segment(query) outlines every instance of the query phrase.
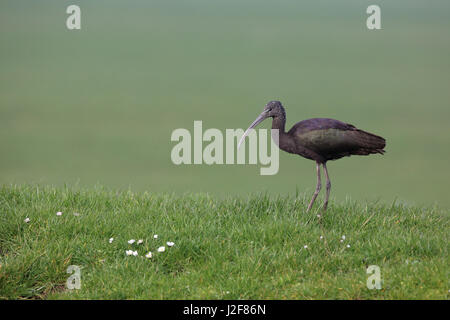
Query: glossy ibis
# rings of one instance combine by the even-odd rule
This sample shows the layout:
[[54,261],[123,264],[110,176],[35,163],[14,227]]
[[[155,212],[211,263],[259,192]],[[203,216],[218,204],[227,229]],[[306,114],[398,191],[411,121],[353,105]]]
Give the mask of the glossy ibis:
[[281,102],[277,101],[270,101],[265,107],[263,111],[245,132],[240,141],[238,147],[241,145],[250,130],[267,118],[272,117],[272,129],[279,129],[279,134],[278,147],[286,152],[296,154],[316,162],[317,182],[316,189],[308,206],[307,211],[309,211],[313,205],[317,196],[321,189],[321,183],[320,166],[323,166],[326,179],[326,194],[323,208],[324,212],[327,208],[331,185],[326,164],[328,160],[336,160],[346,156],[356,155],[383,154],[385,145],[385,139],[381,137],[365,131],[358,129],[353,125],[336,120],[327,118],[315,118],[301,121],[297,123],[287,132],[285,132],[286,114]]

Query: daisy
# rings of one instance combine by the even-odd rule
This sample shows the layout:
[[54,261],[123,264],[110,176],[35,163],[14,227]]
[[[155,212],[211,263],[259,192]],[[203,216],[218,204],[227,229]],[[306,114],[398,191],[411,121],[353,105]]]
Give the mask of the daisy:
[[24,219],[24,222],[27,223],[30,221],[30,218],[26,217],[28,218]]
[[306,245],[304,245],[304,249],[307,249],[309,247]]
[[128,241],[129,244],[133,244],[136,240],[132,239]]
[[141,240],[140,238],[137,242],[137,244],[142,244],[143,242],[142,238]]
[[147,252],[149,253],[144,256],[147,258],[152,258],[152,253],[151,252]]
[[138,252],[136,251],[132,251],[132,255],[134,256],[138,256]]
[[167,242],[167,246],[170,247],[174,246],[174,242]]
[[165,251],[165,247],[163,246],[160,247],[156,250],[159,252],[164,252]]
[[131,250],[126,250],[126,255],[128,256],[133,254],[133,251]]
[[109,241],[109,243],[112,243],[114,240],[114,238],[110,238]]
[[62,214],[62,212],[57,212],[56,214],[57,216],[61,216]]
[[155,239],[159,238],[158,237],[158,235],[156,234],[152,237]]

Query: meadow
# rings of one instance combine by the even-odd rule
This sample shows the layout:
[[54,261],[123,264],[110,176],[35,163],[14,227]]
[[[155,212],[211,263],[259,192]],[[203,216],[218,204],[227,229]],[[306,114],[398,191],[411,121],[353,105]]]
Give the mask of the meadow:
[[[0,299],[76,299],[80,298],[221,299],[448,299],[448,248],[450,133],[450,2],[443,0],[380,0],[382,30],[366,29],[368,0],[323,1],[269,0],[172,0],[77,0],[82,12],[81,30],[66,30],[66,8],[75,1],[27,1],[6,0],[0,1],[0,282]],[[287,112],[287,129],[300,120],[316,117],[335,118],[386,138],[386,155],[356,156],[327,163],[332,184],[330,208],[319,224],[316,210],[306,214],[305,207],[313,192],[316,180],[313,161],[280,152],[280,171],[274,176],[260,176],[260,165],[174,165],[171,160],[171,133],[178,128],[193,130],[194,121],[202,119],[204,128],[231,129],[248,127],[269,100],[281,100]],[[366,286],[366,266],[379,265],[383,281],[382,290],[369,290]],[[66,290],[67,266],[82,266],[82,289]],[[160,254],[155,249],[171,240],[176,244]],[[144,239],[143,245],[128,245],[129,239]],[[139,256],[127,256],[125,251],[137,249]],[[270,128],[270,120],[260,124],[260,128]],[[151,260],[144,257],[148,251],[154,252]]]
[[[352,201],[332,205],[319,221],[318,208],[308,213],[304,212],[309,197],[300,195],[296,198],[272,197],[262,194],[218,200],[206,194],[177,195],[110,191],[101,187],[90,190],[28,186],[12,186],[0,188],[0,283],[0,299],[448,299],[448,256],[449,216],[436,208],[407,207],[394,203],[388,206],[375,203],[362,204]],[[380,266],[381,289],[368,290],[366,268],[371,265]],[[66,271],[71,264],[80,267],[81,289],[68,290],[65,283],[70,275]],[[143,240],[142,244],[128,244],[129,239]],[[138,256],[126,255],[127,250],[138,251]],[[166,247],[166,252],[156,252],[161,245]],[[152,258],[144,257],[151,250]],[[166,246],[169,241],[175,244],[171,247]]]
[[[314,117],[329,117],[344,121],[387,138],[386,156],[352,157],[328,163],[333,187],[332,196],[339,200],[379,201],[387,205],[396,200],[411,205],[436,205],[447,209],[450,204],[448,192],[450,149],[449,105],[450,61],[450,9],[447,1],[379,1],[382,8],[382,30],[368,31],[365,24],[368,1],[242,1],[78,1],[82,11],[82,30],[67,31],[65,9],[73,1],[21,1],[7,0],[0,3],[0,148],[0,184],[34,183],[60,186],[91,187],[98,183],[114,189],[156,192],[208,192],[218,197],[263,192],[275,195],[294,196],[296,191],[313,193],[315,185],[314,163],[293,155],[281,153],[279,174],[272,176],[260,176],[258,165],[174,165],[170,159],[172,131],[178,128],[193,129],[194,120],[202,120],[205,128],[247,128],[269,100],[280,100],[287,110],[287,129],[298,121]],[[260,128],[271,127],[268,120]]]

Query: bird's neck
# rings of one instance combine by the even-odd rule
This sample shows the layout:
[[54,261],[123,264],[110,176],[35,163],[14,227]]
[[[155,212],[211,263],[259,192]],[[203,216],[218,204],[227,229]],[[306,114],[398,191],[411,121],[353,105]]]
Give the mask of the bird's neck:
[[281,115],[274,117],[272,123],[272,129],[278,129],[278,146],[280,149],[290,153],[294,153],[295,149],[295,142],[290,135],[285,132],[285,128],[286,120],[285,114],[281,114]]
[[280,115],[275,117],[274,117],[272,121],[272,129],[278,129],[279,131],[280,136],[285,133],[285,129],[286,119],[285,115]]

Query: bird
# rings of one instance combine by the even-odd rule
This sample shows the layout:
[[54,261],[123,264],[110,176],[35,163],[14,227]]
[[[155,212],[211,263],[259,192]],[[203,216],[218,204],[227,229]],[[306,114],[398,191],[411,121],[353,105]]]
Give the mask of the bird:
[[326,193],[324,203],[322,208],[325,213],[327,209],[331,187],[331,183],[326,163],[331,160],[336,160],[347,156],[358,155],[383,154],[385,153],[386,140],[379,136],[357,128],[354,125],[337,120],[328,118],[314,118],[301,121],[297,123],[287,132],[285,131],[286,119],[286,113],[281,101],[270,101],[265,106],[262,112],[244,133],[238,144],[238,149],[251,130],[264,120],[268,118],[272,118],[272,129],[278,130],[278,139],[274,139],[280,149],[286,152],[298,155],[304,158],[312,160],[316,162],[316,166],[317,182],[315,190],[307,208],[306,212],[310,211],[322,187],[321,180],[321,173],[320,168],[323,167],[326,180]]

